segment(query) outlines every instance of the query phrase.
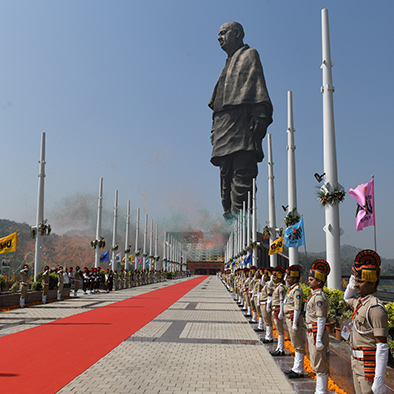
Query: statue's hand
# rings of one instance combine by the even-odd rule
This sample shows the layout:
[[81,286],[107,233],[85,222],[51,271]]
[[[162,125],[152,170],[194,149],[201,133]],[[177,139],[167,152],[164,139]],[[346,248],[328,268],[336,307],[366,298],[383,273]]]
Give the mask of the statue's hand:
[[256,116],[252,116],[250,122],[250,130],[254,132],[252,133],[258,134],[262,133],[264,138],[266,131],[266,123],[264,119]]

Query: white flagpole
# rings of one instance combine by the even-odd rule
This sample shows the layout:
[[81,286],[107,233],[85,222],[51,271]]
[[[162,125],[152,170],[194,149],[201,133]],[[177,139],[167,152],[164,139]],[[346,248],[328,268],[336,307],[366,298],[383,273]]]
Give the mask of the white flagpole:
[[253,244],[252,259],[252,264],[253,266],[257,266],[257,217],[256,194],[256,180],[254,177],[253,181],[252,200],[252,240]]
[[148,222],[148,214],[145,214],[145,223],[143,237],[143,268],[141,269],[145,269],[146,260],[147,252],[147,240]]
[[[332,67],[330,43],[328,13],[328,9],[322,9],[322,46],[323,58],[321,68],[322,68],[323,80],[322,90],[323,96],[323,133],[324,155],[325,188],[329,193],[339,189],[337,170],[337,164],[335,134],[334,115],[333,98],[334,88],[332,84]],[[339,208],[338,203],[325,205],[325,225],[324,229],[326,236],[326,258],[331,267],[331,271],[328,277],[328,288],[340,288],[341,284],[341,268],[340,245],[340,238],[341,232],[339,218]]]
[[159,260],[158,251],[158,236],[159,238],[158,231],[158,224],[156,223],[155,240],[155,258],[154,256],[155,262],[154,269],[157,270],[158,268],[158,258]]
[[153,254],[153,226],[154,224],[152,219],[151,221],[150,235],[149,240],[149,269],[151,272],[152,268],[152,258],[154,257]]
[[43,132],[41,136],[41,140],[40,165],[38,187],[37,209],[36,222],[36,229],[35,227],[36,234],[35,251],[34,274],[34,281],[36,281],[38,273],[42,271],[42,246],[43,236],[41,233],[39,228],[40,224],[44,224],[44,196],[45,176],[46,178],[45,169],[45,132]]
[[[125,242],[125,250],[129,250],[130,246],[129,245],[129,240],[130,220],[130,200],[127,201],[126,221],[126,225]],[[128,260],[129,258],[130,253],[125,253],[125,267],[128,271],[130,269],[130,265]]]
[[[269,240],[270,246],[276,238],[276,221],[275,202],[274,179],[273,164],[274,166],[272,151],[271,133],[267,133],[268,145],[268,191],[269,213],[269,223],[270,233]],[[270,258],[270,267],[277,267],[277,255],[276,253],[269,256]]]
[[134,263],[134,270],[137,270],[138,268],[139,254],[139,239],[140,221],[140,208],[137,208],[136,228],[135,243]]
[[102,211],[103,189],[103,179],[101,176],[99,186],[98,209],[97,214],[96,239],[97,243],[95,250],[95,268],[99,267],[100,248],[99,247],[98,242],[101,241],[101,237],[102,215]]
[[[288,127],[287,131],[288,135],[288,143],[287,147],[288,155],[288,212],[292,212],[294,208],[297,214],[297,204],[296,181],[295,152],[294,135],[295,129],[293,123],[293,108],[292,91],[288,91]],[[298,264],[298,247],[288,247],[289,255],[289,265]]]
[[[375,185],[373,181],[373,197],[374,203],[373,207],[374,221],[374,249],[377,253],[377,244],[376,227],[376,216],[375,205],[376,207],[375,200]],[[374,182],[374,175],[371,176],[371,177]]]
[[115,191],[114,210],[113,229],[112,250],[112,266],[114,271],[117,266],[116,255],[116,249],[115,251],[117,239],[117,230],[118,210],[118,190]]

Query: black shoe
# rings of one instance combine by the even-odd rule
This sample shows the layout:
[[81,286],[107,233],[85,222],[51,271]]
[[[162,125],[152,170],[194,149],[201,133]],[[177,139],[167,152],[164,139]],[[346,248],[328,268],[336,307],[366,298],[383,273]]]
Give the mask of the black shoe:
[[276,351],[270,352],[271,355],[275,357],[279,356],[283,356],[285,355],[284,351],[274,350]]
[[287,374],[288,378],[291,379],[303,378],[305,376],[301,374],[299,374],[291,370],[287,372],[290,372],[288,373]]
[[268,343],[273,343],[273,340],[268,340],[264,338],[265,339],[261,339],[261,342],[265,344]]
[[253,330],[256,332],[264,332],[265,330],[264,329],[256,328]]
[[247,311],[247,309],[246,308],[242,308],[241,311]]
[[249,322],[248,320],[249,324],[257,324],[257,322],[255,321],[249,320]]
[[288,375],[292,373],[294,371],[290,370],[288,370],[283,372],[287,375]]

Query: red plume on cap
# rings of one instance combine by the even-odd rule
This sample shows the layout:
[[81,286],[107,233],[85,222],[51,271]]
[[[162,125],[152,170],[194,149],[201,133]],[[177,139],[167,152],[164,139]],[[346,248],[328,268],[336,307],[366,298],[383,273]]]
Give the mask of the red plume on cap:
[[309,276],[313,277],[323,282],[326,282],[326,279],[330,272],[330,267],[327,261],[321,259],[317,259],[319,260],[314,261],[310,270],[310,272]]
[[371,250],[363,250],[356,255],[355,262],[355,267],[352,269],[356,278],[363,281],[377,282],[380,275],[380,270],[381,260],[379,255],[375,251]]
[[358,268],[362,266],[367,266],[376,269],[380,268],[381,262],[380,256],[374,251],[372,250],[368,250],[368,249],[362,251],[358,253],[355,259],[355,267]]

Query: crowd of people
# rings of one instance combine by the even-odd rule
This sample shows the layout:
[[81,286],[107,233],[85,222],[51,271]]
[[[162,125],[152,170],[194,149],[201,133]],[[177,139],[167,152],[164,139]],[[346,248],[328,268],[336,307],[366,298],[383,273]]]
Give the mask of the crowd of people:
[[[329,373],[327,357],[329,338],[326,326],[329,303],[323,289],[330,271],[329,263],[324,260],[315,260],[309,272],[308,281],[311,292],[309,299],[304,301],[304,295],[300,282],[302,267],[298,265],[292,265],[286,269],[280,266],[263,268],[253,267],[227,271],[221,274],[221,278],[229,290],[235,293],[235,299],[246,315],[251,317],[250,323],[259,323],[255,331],[265,332],[265,336],[260,340],[264,343],[274,342],[273,329],[273,322],[277,333],[277,347],[270,354],[274,357],[284,356],[284,323],[286,323],[288,333],[295,352],[293,367],[284,373],[291,379],[303,378],[305,349],[305,340],[308,346],[311,366],[316,374],[316,394],[328,394],[328,377]],[[364,250],[356,255],[351,277],[344,293],[344,300],[353,310],[352,321],[348,328],[350,345],[352,350],[351,363],[355,393],[360,394],[381,394],[387,391],[384,380],[389,355],[388,338],[388,314],[384,305],[375,295],[379,281],[381,260],[378,254],[372,250]]]
[[[73,292],[73,296],[77,299],[80,288],[84,295],[99,293],[100,289],[107,293],[109,292],[163,281],[167,279],[167,272],[163,270],[150,270],[146,269],[134,270],[128,270],[123,267],[118,271],[117,269],[113,270],[108,268],[104,270],[99,267],[86,267],[82,270],[79,266],[73,267],[66,267],[60,266],[55,268],[51,268],[47,265],[42,273],[42,303],[47,303],[47,298],[50,286],[50,274],[57,274],[57,299],[61,301],[64,287],[69,287]],[[29,266],[25,263],[20,272],[21,276],[20,289],[21,293],[20,300],[20,307],[25,308],[27,292],[29,285]]]

